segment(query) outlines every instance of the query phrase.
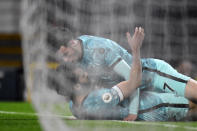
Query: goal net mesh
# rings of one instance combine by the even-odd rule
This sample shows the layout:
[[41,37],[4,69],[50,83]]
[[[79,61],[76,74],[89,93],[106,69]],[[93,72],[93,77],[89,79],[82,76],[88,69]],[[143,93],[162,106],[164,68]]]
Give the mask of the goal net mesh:
[[[171,62],[183,59],[191,60],[193,63],[197,63],[196,57],[197,41],[197,2],[193,0],[115,0],[23,0],[21,5],[22,11],[21,28],[23,39],[24,62],[26,83],[27,87],[27,99],[31,99],[35,107],[39,113],[54,114],[53,104],[64,103],[64,97],[57,95],[54,91],[50,90],[50,86],[48,78],[55,79],[55,81],[60,82],[61,80],[55,78],[59,74],[54,74],[50,72],[51,69],[55,69],[57,65],[56,52],[62,43],[63,39],[65,41],[81,35],[95,35],[111,39],[115,41],[125,48],[130,52],[125,35],[127,31],[133,33],[135,26],[142,26],[145,30],[145,39],[141,50],[142,57],[152,57],[166,60],[166,61]],[[41,119],[44,129],[49,130],[67,128],[62,119],[55,116],[56,122],[47,120],[41,117]]]

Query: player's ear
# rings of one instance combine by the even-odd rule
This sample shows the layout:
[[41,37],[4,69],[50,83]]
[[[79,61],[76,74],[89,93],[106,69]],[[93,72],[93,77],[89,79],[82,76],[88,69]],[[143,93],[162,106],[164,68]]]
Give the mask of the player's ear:
[[80,84],[76,84],[74,87],[75,92],[76,91],[80,91],[82,88]]

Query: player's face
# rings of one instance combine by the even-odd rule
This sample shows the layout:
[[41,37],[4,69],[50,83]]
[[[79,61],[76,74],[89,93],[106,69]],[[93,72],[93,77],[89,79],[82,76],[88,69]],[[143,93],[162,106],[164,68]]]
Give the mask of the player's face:
[[81,84],[85,84],[89,83],[89,79],[88,74],[87,72],[80,68],[76,68],[74,71],[74,73],[77,77],[78,78],[78,82]]
[[67,47],[63,46],[62,45],[58,51],[58,53],[61,59],[65,62],[75,62],[79,60],[80,56],[80,54],[76,47],[78,44],[78,40],[70,40]]

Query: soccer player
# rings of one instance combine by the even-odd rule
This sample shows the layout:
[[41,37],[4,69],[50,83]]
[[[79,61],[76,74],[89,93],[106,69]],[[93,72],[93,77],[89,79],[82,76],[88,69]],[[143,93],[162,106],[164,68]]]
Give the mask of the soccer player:
[[[58,68],[58,74],[62,74],[61,79],[64,75],[65,78],[63,86],[65,89],[59,93],[65,92],[63,94],[70,102],[70,109],[73,115],[80,119],[99,119],[122,120],[130,120],[128,117],[130,113],[130,107],[132,110],[132,106],[130,106],[130,98],[126,98],[122,99],[122,95],[117,91],[118,87],[108,88],[99,88],[92,90],[90,90],[94,88],[89,88],[90,84],[88,81],[88,77],[86,73],[80,68],[73,69],[73,65],[72,67],[68,67],[64,65]],[[148,91],[141,91],[140,96],[139,106],[137,120],[150,121],[174,121],[185,120],[184,118],[191,114],[193,109],[192,108],[196,109],[196,105],[193,104],[183,97],[177,96],[171,93],[160,93]],[[75,75],[71,74],[73,74],[73,70]]]
[[[131,67],[130,76],[131,76],[129,80],[120,83],[110,89],[98,89],[92,92],[87,91],[87,85],[84,86],[83,84],[88,82],[84,78],[87,78],[87,75],[83,75],[83,71],[79,69],[75,70],[74,73],[77,74],[78,78],[75,78],[72,74],[72,68],[68,69],[65,76],[70,79],[72,83],[70,83],[67,89],[71,94],[67,94],[73,102],[73,106],[72,104],[71,107],[73,114],[82,119],[121,119],[125,118],[125,121],[129,113],[130,108],[129,103],[129,98],[132,91],[140,85],[141,81],[141,68],[140,53],[140,49],[143,39],[143,30],[136,29],[135,35],[131,38],[129,33],[127,33],[127,37],[132,50],[133,56],[132,69]],[[189,105],[191,105],[188,100],[183,97],[176,96],[176,94],[168,93],[159,93],[161,94],[150,92],[142,92],[140,96],[140,106],[139,113],[137,120],[158,121],[181,120],[186,116],[189,109]],[[77,81],[80,81],[80,84],[76,84]]]
[[[65,62],[72,61],[72,62],[77,61],[91,68],[87,68],[97,73],[100,68],[108,66],[113,68],[118,73],[121,73],[117,71],[120,68],[125,67],[125,63],[123,60],[127,61],[129,63],[129,57],[131,62],[135,61],[130,54],[124,52],[125,50],[119,46],[114,42],[110,40],[98,37],[90,36],[82,36],[81,39],[83,40],[72,40],[68,43],[67,47],[63,46],[60,48],[59,53],[62,54],[62,58]],[[142,68],[143,70],[134,75],[138,76],[142,73],[142,80],[140,84],[140,89],[152,88],[152,90],[156,90],[164,92],[171,92],[177,95],[185,97],[193,101],[197,100],[197,96],[195,92],[197,87],[197,82],[190,78],[179,73],[175,70],[168,64],[162,60],[154,59],[141,59],[139,63],[142,64]],[[129,33],[127,33],[128,41],[129,39],[129,44],[135,43],[135,39],[131,38]],[[137,34],[141,34],[138,32],[143,32],[143,28],[136,28],[133,38]],[[105,77],[102,78],[108,78],[105,70],[99,70],[100,76],[101,74]],[[113,53],[110,49],[116,49],[117,52]],[[129,75],[124,76],[127,73],[123,73],[124,78],[128,78]],[[132,49],[132,53],[135,54],[136,50]],[[133,80],[133,83],[129,83],[132,85],[135,84],[135,80]],[[93,46],[99,47],[101,48],[93,48]],[[136,91],[132,88],[131,92]],[[121,72],[129,72],[124,70]],[[138,65],[138,70],[141,65]],[[82,49],[82,45],[85,45]],[[136,78],[132,75],[131,77]],[[86,43],[91,43],[89,45]],[[102,42],[105,41],[105,44]],[[124,59],[122,60],[118,58]],[[133,69],[133,63],[132,66]],[[90,69],[96,69],[95,70]]]
[[[79,119],[93,119],[100,120],[98,119],[123,120],[128,121],[127,117],[129,116],[130,104],[129,106],[130,102],[127,98],[121,101],[120,102],[120,97],[117,91],[113,89],[114,88],[110,89],[102,88],[104,89],[99,89],[94,91],[90,93],[85,97],[80,105],[76,105],[76,101],[70,103],[70,108],[72,112],[72,114],[78,118]],[[186,119],[189,114],[189,111],[191,114],[191,104],[188,100],[183,97],[179,97],[173,94],[169,93],[159,93],[147,91],[142,91],[140,94],[140,101],[138,113],[136,120],[145,121],[181,121]],[[196,104],[195,107],[196,109]]]
[[[79,63],[81,67],[87,71],[88,71],[89,76],[91,76],[91,83],[94,85],[98,85],[103,87],[109,88],[126,79],[124,78],[118,74],[111,68],[115,61],[116,61],[120,58],[124,60],[130,65],[132,61],[132,55],[130,54],[123,48],[120,45],[113,41],[108,39],[94,36],[84,35],[77,38],[78,39],[71,40],[68,42],[65,41],[58,51],[58,55],[60,56],[61,62],[64,62]],[[136,97],[130,102],[133,107],[131,111],[130,111],[133,115],[133,119],[135,119],[137,114],[137,110],[139,103],[138,97]],[[139,91],[137,91],[133,94],[137,96],[139,95]],[[120,70],[124,71],[125,70],[119,69]]]
[[[130,108],[132,109],[132,106],[130,106],[130,99],[126,98],[122,99],[123,95],[121,95],[121,92],[118,92],[118,87],[114,87],[110,89],[109,88],[105,88],[90,90],[89,86],[93,86],[88,84],[88,77],[86,73],[80,68],[73,69],[73,65],[69,68],[63,65],[62,69],[58,68],[58,72],[60,72],[66,77],[65,82],[66,91],[64,90],[66,96],[71,100],[70,104],[70,108],[74,116],[75,116],[79,119],[97,119],[130,120],[128,119]],[[140,95],[139,108],[138,113],[137,120],[150,121],[177,121],[182,120],[189,115],[191,116],[192,110],[196,109],[196,105],[192,103],[183,97],[181,97],[171,93],[161,93],[146,91],[141,91]],[[74,75],[72,70],[74,70]],[[65,70],[65,74],[63,73]],[[69,84],[68,79],[70,82]]]

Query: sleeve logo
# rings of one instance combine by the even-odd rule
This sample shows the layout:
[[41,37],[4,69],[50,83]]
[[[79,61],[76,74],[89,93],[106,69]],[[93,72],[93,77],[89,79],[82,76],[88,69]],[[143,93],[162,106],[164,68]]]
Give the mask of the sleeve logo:
[[112,95],[110,93],[106,93],[102,95],[102,100],[103,98],[104,103],[108,103],[111,102],[112,98]]

